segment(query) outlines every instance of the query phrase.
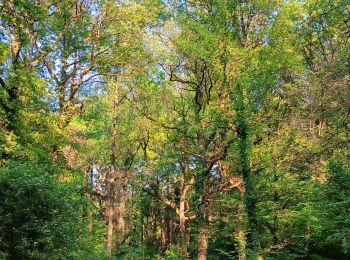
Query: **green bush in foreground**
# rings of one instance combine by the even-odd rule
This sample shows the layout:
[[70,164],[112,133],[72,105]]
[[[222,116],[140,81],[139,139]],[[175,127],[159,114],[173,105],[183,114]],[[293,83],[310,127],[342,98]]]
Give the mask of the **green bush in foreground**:
[[6,167],[0,170],[0,248],[1,256],[11,259],[89,259],[94,258],[94,254],[88,249],[91,245],[87,242],[92,235],[88,233],[87,226],[87,219],[84,217],[86,209],[86,203],[84,199],[71,185],[59,183],[42,168],[36,165],[13,163]]

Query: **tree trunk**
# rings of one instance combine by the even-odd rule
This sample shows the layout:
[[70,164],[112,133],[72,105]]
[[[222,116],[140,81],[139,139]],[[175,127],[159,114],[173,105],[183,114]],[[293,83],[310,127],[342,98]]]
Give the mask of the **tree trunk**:
[[245,196],[245,201],[248,220],[249,230],[247,235],[248,243],[248,247],[252,252],[257,253],[258,253],[260,249],[259,238],[258,225],[256,213],[256,200],[251,178],[250,173],[250,171],[246,172],[247,171],[244,171],[243,178],[246,189]]
[[252,173],[250,168],[249,153],[249,138],[247,118],[246,109],[244,102],[244,96],[242,88],[238,86],[237,100],[236,101],[237,116],[236,121],[237,127],[236,129],[239,140],[239,151],[241,171],[242,176],[245,187],[244,199],[248,221],[248,232],[247,236],[248,244],[248,249],[254,253],[252,254],[258,254],[260,248],[258,226],[257,218],[256,213],[256,197],[252,180]]
[[241,197],[239,203],[237,211],[237,216],[236,233],[235,235],[237,244],[238,246],[239,260],[246,260],[246,238],[244,226],[244,193],[242,190],[241,195]]
[[113,106],[114,104],[113,116],[112,133],[111,135],[112,143],[110,161],[110,169],[109,184],[108,205],[109,209],[108,210],[108,225],[107,248],[110,259],[112,257],[113,243],[114,216],[115,186],[115,181],[117,173],[116,168],[116,163],[117,141],[116,143],[118,116],[118,107],[119,103],[118,86],[115,84]]
[[197,146],[199,151],[201,151],[202,157],[198,161],[202,167],[196,176],[196,181],[195,185],[196,189],[196,192],[199,197],[200,203],[197,209],[198,232],[199,232],[197,244],[198,249],[198,260],[204,260],[206,259],[208,243],[208,215],[207,199],[206,192],[208,187],[207,186],[206,180],[210,171],[212,167],[212,163],[208,165],[204,159],[205,155],[205,148],[203,144],[204,142],[203,134],[199,133],[197,136]]
[[173,219],[170,219],[169,224],[169,239],[170,243],[175,244],[176,240],[174,234],[175,236],[175,225]]
[[119,185],[116,185],[119,187],[118,198],[117,213],[116,211],[117,219],[117,225],[116,229],[118,233],[118,235],[116,243],[117,246],[121,245],[125,240],[126,234],[125,213],[126,211],[127,191],[128,179],[128,173],[125,169],[117,180]]
[[185,198],[184,194],[182,194],[180,199],[179,216],[179,221],[180,237],[181,249],[182,255],[182,259],[186,259],[188,258],[187,247],[187,237],[186,226],[185,207]]
[[168,232],[168,228],[167,224],[168,220],[166,214],[166,209],[163,203],[162,205],[161,203],[160,208],[161,226],[161,251],[163,255],[166,250],[167,250],[168,244],[168,238],[167,236]]
[[181,185],[181,192],[179,206],[179,214],[178,212],[179,219],[180,241],[181,251],[182,255],[182,259],[187,259],[188,257],[188,253],[189,235],[186,228],[186,218],[185,214],[186,208],[186,200],[187,194],[194,181],[194,177],[192,177],[189,181],[185,181],[189,178],[189,168],[188,155],[186,152],[186,144],[187,140],[188,139],[184,138],[181,143],[181,149],[183,156],[182,154],[183,157],[181,165],[182,170]]
[[159,203],[156,203],[153,207],[151,219],[151,229],[152,235],[151,233],[152,238],[152,242],[154,246],[157,246],[157,227],[158,213],[157,209],[158,205],[157,204]]
[[207,227],[204,226],[200,228],[200,234],[198,244],[199,248],[198,249],[198,260],[206,260],[207,251],[208,241],[208,232]]
[[110,183],[109,192],[109,198],[108,205],[109,203],[108,216],[108,226],[107,245],[108,255],[110,259],[112,258],[113,240],[113,233],[114,225],[113,221],[114,215],[114,183]]
[[198,245],[198,260],[205,260],[207,255],[208,239],[208,217],[207,198],[205,193],[206,187],[207,189],[203,176],[202,176],[201,180],[202,184],[201,197],[201,203],[199,207],[198,216],[198,226],[199,230]]
[[199,226],[199,230],[198,247],[198,260],[206,260],[208,243],[208,228],[207,221],[203,220],[200,224]]

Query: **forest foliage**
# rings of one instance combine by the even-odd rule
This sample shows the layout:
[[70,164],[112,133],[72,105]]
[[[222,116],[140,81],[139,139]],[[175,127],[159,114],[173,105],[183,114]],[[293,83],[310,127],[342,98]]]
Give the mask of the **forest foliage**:
[[0,258],[11,259],[339,259],[350,258],[350,4],[348,0],[120,0],[0,0]]

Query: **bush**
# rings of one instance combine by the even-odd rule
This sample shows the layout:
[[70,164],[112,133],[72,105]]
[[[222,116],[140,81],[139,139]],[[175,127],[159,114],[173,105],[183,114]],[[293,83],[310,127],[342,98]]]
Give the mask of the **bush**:
[[88,235],[86,220],[84,213],[86,206],[85,200],[71,185],[59,183],[48,173],[41,167],[37,165],[30,165],[22,163],[12,163],[0,170],[0,250],[1,254],[6,255],[11,259],[63,259],[67,258],[82,259],[91,259],[92,255],[86,245]]

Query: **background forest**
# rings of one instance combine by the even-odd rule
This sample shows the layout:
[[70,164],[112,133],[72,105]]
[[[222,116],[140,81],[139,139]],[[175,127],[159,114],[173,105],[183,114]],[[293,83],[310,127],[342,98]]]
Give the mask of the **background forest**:
[[0,0],[0,259],[11,259],[312,259],[350,259],[350,0],[25,0]]

